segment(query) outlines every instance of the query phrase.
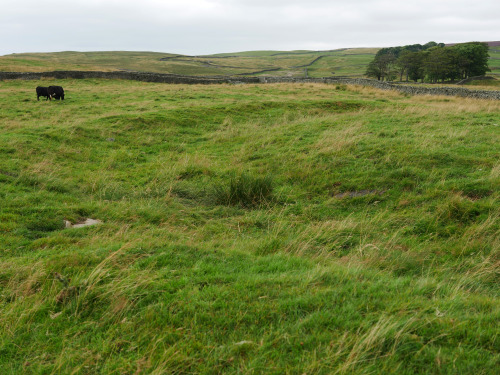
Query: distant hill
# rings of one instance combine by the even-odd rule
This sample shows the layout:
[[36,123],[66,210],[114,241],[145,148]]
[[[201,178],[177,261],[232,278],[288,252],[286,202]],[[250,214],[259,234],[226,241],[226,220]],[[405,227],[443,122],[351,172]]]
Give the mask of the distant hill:
[[[488,41],[490,42],[485,42],[483,43],[487,43],[489,47],[496,47],[500,46],[500,41]],[[449,43],[444,45],[448,46],[452,46],[457,44],[461,44],[459,43]]]
[[277,76],[300,77],[348,76],[350,77],[363,76],[367,65],[373,58],[379,48],[354,48],[325,51],[250,51],[234,53],[194,56],[152,52],[127,52],[123,51],[107,52],[77,52],[71,51],[51,53],[29,53],[13,54],[0,57],[0,71],[31,71],[35,72],[57,70],[90,70],[111,71],[124,70],[179,74],[186,75],[241,76],[270,75]]
[[[250,51],[193,56],[168,53],[120,51],[86,52],[71,51],[47,53],[20,53],[0,56],[0,71],[31,72],[38,72],[58,70],[107,71],[132,71],[165,73],[195,76],[258,76],[267,75],[287,77],[363,77],[368,64],[380,48],[344,48],[335,50],[319,51],[298,50],[294,51]],[[492,75],[500,76],[500,41],[495,42],[487,42],[490,46],[490,66]]]

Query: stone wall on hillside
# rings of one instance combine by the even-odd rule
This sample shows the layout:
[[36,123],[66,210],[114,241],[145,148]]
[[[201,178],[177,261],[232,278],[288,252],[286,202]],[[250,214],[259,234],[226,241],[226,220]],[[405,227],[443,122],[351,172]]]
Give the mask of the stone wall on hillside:
[[368,86],[384,90],[395,90],[410,95],[442,95],[466,97],[484,99],[500,100],[500,91],[474,90],[456,86],[438,87],[425,87],[421,85],[403,84],[384,82],[370,79],[337,77],[317,78],[263,77],[265,76],[252,77],[194,76],[187,76],[168,74],[122,71],[105,72],[95,71],[55,71],[51,72],[29,72],[25,73],[13,72],[0,72],[0,80],[20,79],[27,80],[38,80],[42,78],[71,79],[120,79],[162,83],[181,84],[214,84],[231,83],[235,84],[248,83],[316,83],[339,84]]
[[[203,84],[228,83],[232,82],[230,78],[214,76],[186,76],[171,74],[150,73],[146,72],[120,71],[105,72],[99,71],[54,71],[50,72],[25,72],[21,73],[15,72],[0,72],[0,80],[14,79],[33,80],[37,80],[43,78],[70,79],[120,79],[141,81],[148,82],[169,83],[178,84]],[[251,83],[257,83],[260,81],[255,77],[240,77],[236,80]]]
[[312,82],[336,84],[357,85],[368,86],[384,90],[395,90],[410,95],[438,95],[455,96],[485,99],[500,100],[500,91],[488,90],[473,90],[461,87],[450,86],[444,87],[425,87],[421,85],[402,84],[387,82],[383,82],[371,79],[355,78],[316,78],[304,79],[273,77],[261,77],[261,81],[266,83],[291,82]]
[[396,83],[380,82],[375,80],[363,79],[355,79],[360,83],[355,83],[350,80],[350,84],[357,84],[374,87],[386,90],[394,90],[411,95],[439,95],[454,96],[484,99],[500,100],[500,91],[488,90],[474,90],[456,86],[438,87],[425,87],[421,85],[401,84]]

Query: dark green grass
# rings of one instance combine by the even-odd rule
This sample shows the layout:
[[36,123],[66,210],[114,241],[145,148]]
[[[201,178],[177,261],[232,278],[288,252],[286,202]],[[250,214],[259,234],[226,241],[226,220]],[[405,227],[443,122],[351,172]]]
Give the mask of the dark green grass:
[[228,184],[215,186],[214,194],[215,202],[220,204],[235,205],[240,205],[246,208],[260,206],[264,204],[269,203],[273,200],[273,180],[271,176],[256,177],[243,173],[242,174],[231,177]]
[[[351,86],[309,85],[178,86],[103,80],[57,80],[67,91],[66,101],[37,102],[33,87],[44,82],[2,81],[0,92],[0,373],[169,373],[454,374],[458,373],[495,374],[499,365],[498,324],[499,177],[499,106],[497,102],[435,97],[410,97]],[[89,217],[104,221],[95,227],[64,229],[64,220],[77,222]]]

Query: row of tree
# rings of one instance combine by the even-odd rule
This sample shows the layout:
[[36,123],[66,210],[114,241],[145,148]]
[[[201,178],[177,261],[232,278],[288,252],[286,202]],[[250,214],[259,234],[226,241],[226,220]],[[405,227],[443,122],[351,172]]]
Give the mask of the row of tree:
[[490,70],[488,66],[488,52],[489,48],[486,43],[474,42],[458,44],[447,47],[442,43],[430,42],[424,45],[417,44],[397,47],[383,48],[378,51],[374,59],[367,67],[366,75],[381,80],[411,80],[417,82],[418,80],[434,82],[449,80],[453,81],[466,78],[485,75]]

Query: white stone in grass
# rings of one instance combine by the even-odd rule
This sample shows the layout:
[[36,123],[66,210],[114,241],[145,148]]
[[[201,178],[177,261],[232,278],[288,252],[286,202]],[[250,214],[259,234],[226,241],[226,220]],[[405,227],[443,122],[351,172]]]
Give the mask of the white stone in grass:
[[101,224],[102,222],[101,220],[88,218],[85,221],[73,224],[70,222],[66,220],[64,220],[65,226],[65,228],[79,228]]
[[236,346],[253,345],[254,345],[256,344],[252,341],[244,340],[234,344]]

